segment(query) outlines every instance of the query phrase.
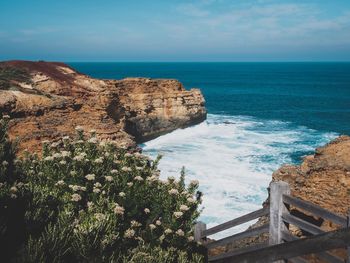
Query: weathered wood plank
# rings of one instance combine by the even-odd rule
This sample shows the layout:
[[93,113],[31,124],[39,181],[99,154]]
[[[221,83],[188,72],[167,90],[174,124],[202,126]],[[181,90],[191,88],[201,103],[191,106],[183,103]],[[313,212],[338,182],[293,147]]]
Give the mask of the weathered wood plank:
[[221,224],[206,230],[202,233],[202,238],[211,235],[222,231],[233,227],[250,221],[258,218],[265,215],[268,215],[269,211],[269,207],[266,207],[250,213],[234,219]]
[[308,261],[307,260],[300,257],[296,257],[296,258],[289,259],[288,262],[293,263],[308,263]]
[[225,261],[216,261],[214,262],[237,263],[252,263],[250,262],[258,263],[273,262],[278,260],[287,259],[298,257],[304,255],[322,252],[328,250],[340,248],[344,248],[350,245],[350,228],[345,228],[333,231],[306,238],[284,243],[270,246],[252,251],[247,252],[225,259]]
[[316,216],[318,216],[324,219],[329,220],[336,224],[346,227],[347,220],[346,217],[341,216],[327,210],[312,203],[293,197],[289,195],[283,195],[283,201],[288,204],[294,206],[311,213]]
[[244,238],[250,237],[264,233],[268,232],[269,228],[269,224],[264,224],[262,226],[246,230],[246,231],[230,236],[216,241],[209,243],[206,245],[208,249],[210,249],[218,246],[222,246]]
[[200,221],[196,223],[194,229],[194,237],[197,242],[203,241],[202,240],[202,234],[206,229],[206,224]]
[[289,214],[283,214],[282,217],[283,220],[288,223],[296,226],[307,232],[308,232],[314,235],[320,234],[326,232],[321,229],[321,228],[299,218]]
[[[346,262],[349,263],[350,263],[350,244],[347,248],[347,257]],[[350,210],[348,211],[347,222],[347,228],[350,228]]]
[[255,245],[242,248],[238,249],[225,253],[220,254],[215,256],[209,257],[209,262],[227,258],[230,257],[243,253],[253,251],[258,249],[263,248],[268,246],[268,242],[263,242],[265,243],[260,243]]
[[344,260],[327,252],[320,252],[316,254],[317,257],[324,260],[329,263],[344,263]]
[[[344,263],[344,260],[338,257],[333,255],[328,252],[319,252],[319,253],[315,255],[318,256],[320,258],[325,260],[330,263]],[[288,232],[284,231],[283,230],[282,235],[283,240],[287,241],[288,242],[301,239],[298,237],[294,236]]]
[[281,231],[287,230],[287,226],[284,223],[281,217],[283,213],[288,213],[288,209],[283,202],[283,198],[282,198],[284,194],[290,194],[290,188],[287,182],[279,181],[277,182],[272,182],[270,185],[270,214],[269,237],[269,242],[271,246],[277,244],[282,243],[281,235]]

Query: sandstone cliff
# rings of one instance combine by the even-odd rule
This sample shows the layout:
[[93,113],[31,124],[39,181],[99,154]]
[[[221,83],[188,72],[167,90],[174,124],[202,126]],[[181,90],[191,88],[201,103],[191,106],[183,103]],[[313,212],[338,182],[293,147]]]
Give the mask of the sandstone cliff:
[[20,137],[20,149],[39,150],[42,139],[54,140],[61,136],[74,134],[74,129],[78,124],[86,130],[95,129],[100,139],[110,139],[122,146],[128,146],[151,139],[179,128],[183,128],[203,121],[206,117],[205,101],[199,89],[185,90],[182,84],[176,80],[137,78],[132,78],[120,80],[105,80],[95,79],[77,72],[66,64],[50,62],[10,61],[0,63],[0,111],[11,116],[11,120],[9,133],[12,138]]
[[346,216],[350,208],[350,136],[341,136],[323,147],[317,148],[315,154],[306,157],[300,166],[286,165],[282,167],[273,173],[273,180],[281,180],[289,183],[293,195],[316,204],[324,208],[339,214]]

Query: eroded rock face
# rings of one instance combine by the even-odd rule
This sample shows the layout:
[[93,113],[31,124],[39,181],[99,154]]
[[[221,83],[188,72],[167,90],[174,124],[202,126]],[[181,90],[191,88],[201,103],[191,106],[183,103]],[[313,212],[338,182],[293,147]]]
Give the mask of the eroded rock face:
[[288,182],[291,187],[292,194],[300,198],[316,204],[324,208],[339,214],[346,216],[350,208],[350,136],[341,136],[323,147],[318,148],[314,155],[308,156],[304,159],[303,163],[299,166],[285,165],[273,173],[273,180],[280,180]]
[[181,83],[176,80],[137,78],[131,78],[120,80],[104,80],[94,79],[79,73],[63,63],[19,61],[0,62],[0,111],[11,116],[10,128],[9,132],[11,138],[20,137],[20,149],[38,150],[43,139],[53,140],[66,135],[74,136],[74,129],[78,124],[86,130],[95,129],[99,138],[112,140],[121,146],[128,146],[151,139],[179,128],[183,128],[200,122],[206,119],[205,101],[199,89],[186,90]]

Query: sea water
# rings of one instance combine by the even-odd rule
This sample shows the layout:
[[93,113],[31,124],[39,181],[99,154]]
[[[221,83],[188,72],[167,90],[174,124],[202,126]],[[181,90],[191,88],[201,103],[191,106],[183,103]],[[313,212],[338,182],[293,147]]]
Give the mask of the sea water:
[[163,157],[160,162],[161,175],[164,179],[169,176],[179,177],[181,168],[185,165],[187,180],[197,179],[200,183],[200,189],[203,193],[203,211],[200,219],[210,227],[260,208],[267,195],[267,189],[273,171],[284,164],[299,164],[304,156],[312,153],[316,147],[323,145],[340,134],[350,134],[350,63],[69,63],[74,68],[93,77],[112,79],[132,77],[171,78],[180,80],[186,88],[197,87],[201,89],[205,97],[208,114],[207,120],[198,125],[184,129],[180,129],[143,144],[144,153],[154,157],[161,153]]

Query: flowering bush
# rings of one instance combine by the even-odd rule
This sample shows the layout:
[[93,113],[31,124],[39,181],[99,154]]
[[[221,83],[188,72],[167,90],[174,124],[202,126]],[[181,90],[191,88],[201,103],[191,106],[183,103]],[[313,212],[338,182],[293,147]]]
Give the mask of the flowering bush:
[[[13,257],[28,262],[79,262],[83,261],[96,262],[202,262],[203,258],[198,253],[201,248],[193,239],[193,225],[199,215],[198,206],[201,200],[201,194],[197,191],[198,181],[192,181],[186,188],[183,171],[179,181],[172,177],[164,181],[159,179],[159,172],[157,165],[159,158],[154,161],[137,152],[132,153],[116,147],[112,143],[99,142],[95,136],[95,131],[91,131],[89,137],[85,138],[83,128],[77,127],[77,138],[64,137],[56,142],[43,142],[42,156],[26,153],[22,159],[15,159],[14,150],[6,135],[7,120],[2,119],[0,129],[0,160],[2,165],[0,169],[0,239],[6,244],[6,238],[16,232],[17,237],[7,252]],[[11,219],[18,223],[17,228],[12,225]],[[153,260],[144,261],[148,257]]]

